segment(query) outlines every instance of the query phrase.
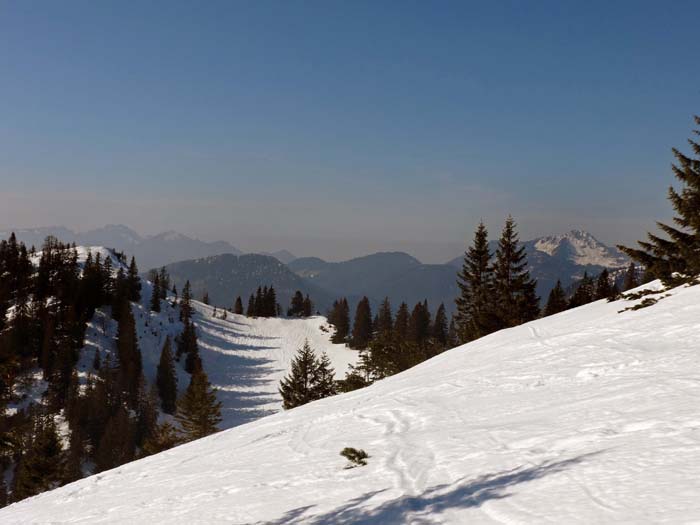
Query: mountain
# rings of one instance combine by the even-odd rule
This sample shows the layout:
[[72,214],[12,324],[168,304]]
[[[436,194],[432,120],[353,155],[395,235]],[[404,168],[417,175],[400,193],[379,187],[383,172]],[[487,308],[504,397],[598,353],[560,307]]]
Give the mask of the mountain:
[[253,254],[238,255],[224,254],[204,258],[182,261],[166,265],[172,281],[180,291],[189,279],[195,298],[201,298],[204,291],[208,292],[211,304],[228,308],[232,307],[237,296],[241,296],[245,307],[249,296],[254,293],[259,286],[274,286],[278,301],[285,312],[295,291],[300,290],[305,294],[309,294],[319,312],[324,312],[332,303],[333,297],[324,290],[293,273],[288,267],[273,257],[267,255]]
[[[635,311],[618,312],[641,301],[598,302],[494,334],[442,354],[403,373],[378,382],[368,388],[322,400],[247,424],[90,477],[0,510],[0,523],[249,523],[294,524],[361,523],[369,524],[558,523],[691,523],[700,516],[700,454],[698,401],[700,286],[676,288],[654,305]],[[348,469],[339,453],[345,447],[364,449],[369,456],[366,466]]]
[[261,253],[264,255],[269,255],[275,258],[284,264],[288,264],[298,258],[296,256],[287,250],[280,250],[278,251],[269,253],[265,252]]
[[[538,280],[537,292],[543,302],[547,299],[549,293],[559,278],[566,289],[583,276],[584,272],[594,275],[598,274],[604,269],[620,269],[629,264],[629,259],[617,249],[605,245],[588,232],[577,230],[573,230],[564,234],[542,237],[523,242],[528,259],[530,274]],[[447,263],[456,268],[461,268],[463,256],[459,256]],[[495,253],[497,246],[497,241],[490,241],[490,250]]]
[[424,264],[408,254],[401,252],[382,252],[342,262],[328,262],[312,257],[296,259],[288,265],[291,270],[308,281],[328,291],[336,297],[346,296],[353,301],[364,295],[368,296],[375,308],[386,295],[390,298],[395,308],[403,301],[412,306],[417,302],[427,299],[433,311],[442,301],[450,311],[457,292],[454,268],[448,265],[432,264]]
[[[61,241],[86,246],[106,246],[124,252],[129,256],[135,256],[140,268],[159,267],[172,262],[226,253],[241,254],[242,252],[230,244],[222,241],[206,242],[172,231],[145,237],[124,225],[108,225],[100,228],[80,233],[61,227],[47,227],[14,230],[18,240],[29,246],[34,245],[38,250],[48,235],[52,235]],[[12,230],[0,233],[0,238],[7,238]]]

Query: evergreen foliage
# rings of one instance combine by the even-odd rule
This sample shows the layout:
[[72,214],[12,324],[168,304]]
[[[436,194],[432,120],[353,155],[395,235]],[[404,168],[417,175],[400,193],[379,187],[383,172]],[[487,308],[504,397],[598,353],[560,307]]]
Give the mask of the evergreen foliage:
[[327,356],[324,352],[319,359],[309,345],[307,340],[304,344],[291,363],[291,369],[288,375],[280,381],[279,392],[283,399],[283,409],[289,409],[294,408],[315,400],[327,397],[337,393],[334,377],[334,371]]
[[209,383],[206,373],[200,367],[193,372],[188,388],[178,402],[178,409],[175,418],[180,425],[183,441],[190,441],[204,437],[218,431],[217,427],[221,420],[221,403],[216,399],[216,395]]
[[[619,246],[622,251],[645,267],[650,276],[661,279],[668,284],[675,282],[674,274],[678,274],[680,279],[693,277],[700,274],[700,144],[692,139],[688,139],[693,156],[687,156],[677,149],[672,150],[677,162],[672,165],[674,175],[682,185],[680,191],[670,187],[668,191],[668,197],[676,213],[671,226],[660,222],[656,223],[666,237],[648,233],[647,240],[638,242],[639,248]],[[695,123],[700,126],[700,116],[694,116]],[[694,130],[693,134],[700,135],[700,130]]]
[[568,301],[560,280],[557,280],[555,287],[550,292],[543,314],[545,316],[550,316],[568,309]]
[[173,415],[176,409],[177,393],[177,378],[172,353],[170,337],[167,337],[161,353],[160,360],[157,369],[156,382],[163,412]]
[[351,347],[364,351],[372,337],[372,317],[369,299],[365,296],[358,302],[355,315],[351,338]]

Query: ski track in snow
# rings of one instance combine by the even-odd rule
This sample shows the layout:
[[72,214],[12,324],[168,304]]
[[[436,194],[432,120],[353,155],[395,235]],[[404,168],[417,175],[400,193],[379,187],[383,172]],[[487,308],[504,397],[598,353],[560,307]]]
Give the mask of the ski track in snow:
[[[206,523],[297,524],[358,523],[370,524],[493,523],[700,523],[700,286],[677,289],[653,307],[617,314],[628,302],[598,302],[495,334],[443,354],[408,371],[366,388],[271,416],[106,472],[0,510],[1,523]],[[200,334],[203,352],[247,357],[242,338],[254,335],[268,360],[305,337],[305,329],[276,346],[267,342],[273,329],[237,327],[238,319],[228,328],[215,321],[210,337],[204,325]],[[339,451],[346,446],[365,449],[369,455],[367,466],[347,469]],[[215,346],[215,338],[229,341],[225,347]],[[263,367],[271,378],[279,371]],[[218,361],[207,357],[208,370]]]

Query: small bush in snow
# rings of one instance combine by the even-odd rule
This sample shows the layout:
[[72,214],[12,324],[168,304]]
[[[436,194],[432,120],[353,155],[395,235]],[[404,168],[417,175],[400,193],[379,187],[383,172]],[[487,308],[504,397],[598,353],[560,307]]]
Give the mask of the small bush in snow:
[[353,468],[359,466],[365,466],[367,463],[368,454],[362,449],[357,449],[350,447],[345,447],[340,453],[340,455],[346,458],[351,463],[345,468]]

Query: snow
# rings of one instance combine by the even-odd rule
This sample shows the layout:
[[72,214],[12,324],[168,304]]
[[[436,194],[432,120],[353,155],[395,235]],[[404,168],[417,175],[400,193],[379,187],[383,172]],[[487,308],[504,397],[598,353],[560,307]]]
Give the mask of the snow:
[[[358,391],[326,399],[255,421],[74,483],[0,510],[1,523],[398,523],[661,523],[698,522],[700,513],[700,286],[679,288],[649,308],[617,313],[636,301],[598,302],[495,334],[443,354],[408,371]],[[368,466],[347,469],[339,451],[347,446],[367,450]],[[230,333],[216,322],[211,333]],[[261,320],[260,334],[268,332]],[[240,319],[230,329],[236,333]]]
[[578,230],[573,230],[565,234],[555,235],[544,237],[537,239],[534,245],[536,250],[552,256],[559,250],[564,242],[572,248],[573,252],[568,258],[575,264],[584,266],[591,265],[613,268],[623,266],[628,262],[626,258],[617,252],[610,249],[593,237],[590,233]]

